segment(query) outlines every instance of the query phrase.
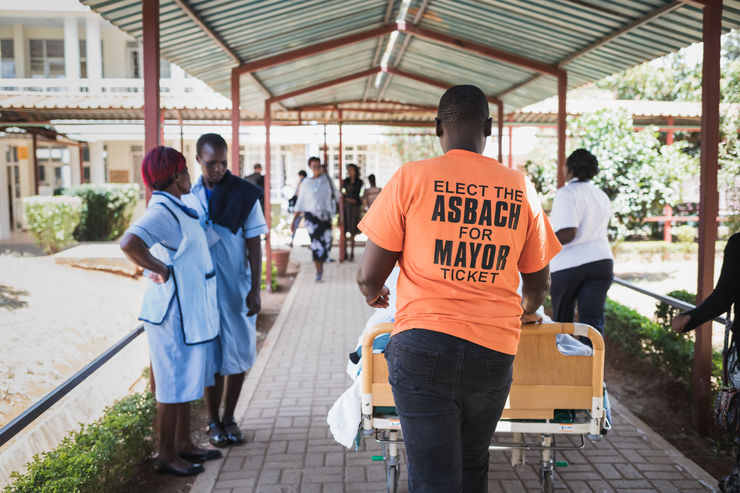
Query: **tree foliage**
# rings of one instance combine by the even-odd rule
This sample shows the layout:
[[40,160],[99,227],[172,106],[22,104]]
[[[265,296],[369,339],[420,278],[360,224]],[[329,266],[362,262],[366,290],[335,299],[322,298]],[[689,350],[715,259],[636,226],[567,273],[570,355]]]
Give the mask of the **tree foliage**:
[[[610,224],[610,237],[623,238],[645,232],[644,218],[660,214],[665,204],[674,204],[682,200],[681,182],[697,172],[697,161],[683,151],[685,144],[678,142],[671,146],[662,145],[657,130],[651,128],[634,132],[632,118],[624,111],[601,110],[569,120],[569,149],[584,148],[595,154],[599,162],[599,172],[592,181],[611,198],[614,217]],[[556,190],[556,163],[552,161],[545,166],[530,163],[527,168],[536,187],[545,200],[552,199]]]

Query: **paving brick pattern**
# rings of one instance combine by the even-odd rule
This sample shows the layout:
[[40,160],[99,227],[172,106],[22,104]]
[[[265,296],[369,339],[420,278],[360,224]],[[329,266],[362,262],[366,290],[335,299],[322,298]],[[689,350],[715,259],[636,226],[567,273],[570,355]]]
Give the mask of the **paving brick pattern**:
[[[297,291],[286,304],[282,327],[274,327],[275,335],[266,342],[272,346],[262,373],[247,378],[259,378],[239,425],[248,434],[248,444],[229,449],[220,463],[206,464],[212,468],[220,468],[212,485],[212,493],[267,492],[289,493],[385,492],[384,463],[371,461],[371,456],[381,454],[380,445],[367,439],[358,452],[346,450],[332,439],[326,421],[327,412],[334,401],[351,383],[345,371],[347,357],[371,311],[365,304],[354,284],[355,264],[327,264],[324,283],[313,282],[313,268],[304,251],[293,251],[305,261],[292,289]],[[613,412],[614,428],[601,442],[588,442],[585,449],[562,452],[556,459],[568,461],[568,466],[555,470],[555,491],[584,492],[710,492],[713,484],[706,473],[664,443],[656,443],[654,434],[627,412],[620,413],[621,405]],[[492,452],[490,461],[489,492],[540,491],[537,453],[527,453],[527,465],[511,468],[509,452]],[[406,491],[405,459],[402,454],[401,491]]]

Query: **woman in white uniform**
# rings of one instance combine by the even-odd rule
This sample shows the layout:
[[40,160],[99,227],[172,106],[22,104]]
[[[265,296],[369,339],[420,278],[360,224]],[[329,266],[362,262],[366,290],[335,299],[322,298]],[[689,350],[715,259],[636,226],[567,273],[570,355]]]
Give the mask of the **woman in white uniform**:
[[[553,320],[564,323],[574,322],[576,304],[579,322],[589,324],[603,334],[605,299],[613,278],[613,257],[607,234],[607,229],[612,213],[610,200],[606,194],[590,181],[598,173],[598,162],[595,156],[585,149],[577,149],[566,159],[567,184],[558,190],[554,198],[550,219],[555,233],[564,248],[550,261],[551,281],[550,293],[553,307]],[[582,342],[591,343],[585,337]]]
[[142,163],[142,179],[153,191],[147,210],[124,234],[120,246],[129,259],[151,273],[140,316],[146,329],[156,387],[159,453],[154,465],[158,472],[180,476],[196,475],[203,471],[202,461],[221,457],[220,451],[195,447],[190,436],[190,402],[202,397],[206,370],[206,343],[216,338],[219,332],[219,319],[216,301],[216,281],[205,234],[198,220],[197,213],[185,206],[179,197],[190,192],[190,181],[184,156],[170,147],[157,147],[148,153]]

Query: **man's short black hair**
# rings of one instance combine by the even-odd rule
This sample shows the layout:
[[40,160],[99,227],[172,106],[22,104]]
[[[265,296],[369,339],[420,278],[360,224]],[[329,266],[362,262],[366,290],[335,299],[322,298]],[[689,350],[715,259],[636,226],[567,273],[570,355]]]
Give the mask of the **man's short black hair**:
[[222,149],[227,149],[227,144],[223,137],[218,134],[212,133],[208,133],[201,135],[196,144],[196,149],[197,155],[201,155],[204,146],[208,144],[214,151]]
[[488,103],[486,96],[478,87],[471,85],[458,85],[450,88],[444,93],[439,102],[437,118],[442,122],[444,128],[451,129],[468,129],[483,126],[490,115]]
[[298,175],[305,178],[306,176],[307,178],[307,172],[304,170],[299,170]]
[[307,162],[310,167],[311,161],[316,161],[320,163],[322,163],[321,162],[320,158],[315,156],[310,156]]

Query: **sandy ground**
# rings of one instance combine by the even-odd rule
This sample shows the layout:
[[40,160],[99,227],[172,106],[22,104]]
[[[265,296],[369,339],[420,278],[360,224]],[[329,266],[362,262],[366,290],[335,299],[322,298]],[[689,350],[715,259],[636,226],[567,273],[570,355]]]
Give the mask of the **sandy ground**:
[[103,272],[91,271],[56,265],[51,257],[24,257],[3,253],[0,257],[0,334],[3,344],[0,354],[0,426],[9,422],[12,418],[65,380],[138,325],[137,317],[145,285],[142,281]]
[[[697,286],[697,257],[688,255],[683,258],[667,260],[663,260],[658,256],[627,256],[615,258],[614,272],[615,276],[659,294],[665,295],[671,291],[682,289],[692,292],[696,292]],[[620,285],[613,284],[609,291],[608,296],[614,300],[633,308],[643,315],[652,318],[656,308],[657,300]],[[721,350],[724,336],[724,325],[713,323],[713,345]],[[722,254],[716,257],[714,278],[715,284],[722,266]]]

